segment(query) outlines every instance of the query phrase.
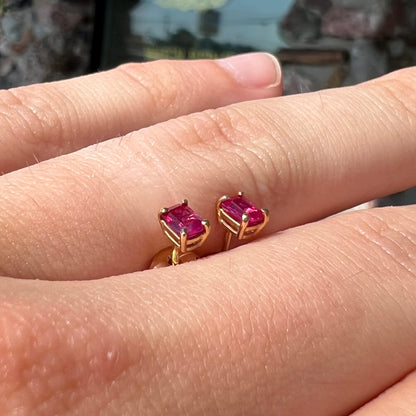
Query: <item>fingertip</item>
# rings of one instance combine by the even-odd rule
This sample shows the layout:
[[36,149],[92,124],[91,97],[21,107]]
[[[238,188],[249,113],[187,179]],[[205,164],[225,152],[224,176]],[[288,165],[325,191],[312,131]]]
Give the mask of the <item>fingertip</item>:
[[249,89],[272,89],[281,86],[282,78],[282,73],[280,64],[276,57],[272,54],[261,52],[252,53],[237,55],[217,60],[217,64],[221,67],[239,84],[243,87]]

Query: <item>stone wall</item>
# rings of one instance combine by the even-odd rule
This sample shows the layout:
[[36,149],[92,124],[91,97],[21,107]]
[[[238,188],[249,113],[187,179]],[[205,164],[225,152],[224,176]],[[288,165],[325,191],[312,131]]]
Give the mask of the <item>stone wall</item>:
[[63,0],[0,0],[0,88],[5,88],[39,82],[55,80],[83,74],[89,69],[90,59],[90,51],[93,31],[94,1],[90,0],[67,1]]
[[[292,8],[280,24],[280,33],[288,45],[288,50],[276,52],[283,55],[284,70],[287,82],[285,89],[286,93],[306,92],[323,88],[355,84],[403,67],[414,65],[416,57],[416,0],[296,0]],[[312,57],[315,53],[317,57],[323,51],[331,51],[335,58],[337,53],[342,53],[345,59],[341,62],[336,59],[320,63],[315,58],[315,64],[306,65],[299,58],[299,50]]]

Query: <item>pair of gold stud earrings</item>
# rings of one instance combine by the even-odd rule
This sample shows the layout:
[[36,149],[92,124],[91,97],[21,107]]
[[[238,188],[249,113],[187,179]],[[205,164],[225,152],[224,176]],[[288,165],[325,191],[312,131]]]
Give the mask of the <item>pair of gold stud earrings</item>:
[[[197,259],[196,249],[203,245],[209,235],[211,227],[209,221],[202,218],[188,206],[188,201],[184,199],[183,203],[167,208],[163,208],[159,213],[159,222],[163,232],[173,244],[173,247],[168,247],[162,250],[153,257],[150,268],[156,268],[179,264]],[[258,208],[244,196],[243,192],[239,192],[235,197],[223,196],[217,201],[216,208],[218,222],[225,227],[226,231],[223,248],[224,252],[230,248],[232,237],[235,236],[240,240],[251,238],[255,236],[265,227],[269,220],[269,213],[267,209]]]

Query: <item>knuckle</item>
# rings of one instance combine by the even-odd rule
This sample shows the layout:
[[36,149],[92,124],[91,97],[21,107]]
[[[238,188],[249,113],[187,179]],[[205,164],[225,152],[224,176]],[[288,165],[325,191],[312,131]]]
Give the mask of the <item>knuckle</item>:
[[0,91],[0,98],[1,124],[10,126],[10,130],[15,140],[14,145],[20,141],[21,148],[23,149],[30,145],[30,151],[40,143],[59,148],[65,144],[56,138],[63,138],[64,132],[61,117],[55,108],[60,108],[59,113],[69,113],[63,116],[70,118],[68,107],[62,98],[57,94],[53,94],[45,89],[40,93],[36,86],[19,88],[14,90],[6,90]]
[[403,124],[408,127],[414,129],[416,122],[416,101],[412,99],[416,91],[416,68],[407,68],[392,73],[377,80],[370,83],[372,90],[372,97],[381,104],[381,108],[388,114],[389,118],[394,117],[398,117]]
[[275,122],[265,114],[269,109],[264,109],[260,103],[256,104],[251,103],[249,107],[242,106],[231,106],[216,110],[208,110],[193,116],[193,130],[197,132],[201,142],[217,155],[222,151],[228,163],[232,163],[239,171],[239,178],[243,177],[249,187],[254,190],[256,197],[261,199],[264,195],[271,194],[276,195],[276,189],[281,194],[286,194],[296,173],[297,167],[294,152],[289,152],[284,141],[277,135]]
[[36,399],[32,397],[31,386],[32,386],[30,373],[36,369],[35,362],[31,363],[31,357],[35,356],[36,347],[34,343],[36,331],[41,328],[32,326],[23,310],[19,311],[10,303],[0,305],[1,316],[0,321],[0,367],[2,371],[0,373],[0,403],[3,410],[6,409],[6,413],[12,413],[18,406],[28,412],[31,408],[37,407]]
[[127,359],[128,353],[126,348],[116,335],[110,331],[100,320],[87,313],[77,314],[56,303],[38,300],[33,302],[12,296],[10,300],[0,301],[0,406],[4,414],[62,414],[81,405],[85,398],[99,393],[106,385],[114,382],[128,367]]
[[407,208],[401,207],[392,207],[388,208],[383,208],[371,209],[358,214],[352,226],[354,230],[358,235],[359,240],[357,244],[359,248],[365,247],[364,251],[367,256],[377,268],[387,269],[398,276],[404,272],[406,276],[411,275],[412,277],[416,275],[416,222],[411,218],[410,213]]
[[[115,70],[123,75],[127,93],[131,94],[138,89],[146,96],[152,111],[156,108],[161,108],[168,110],[177,104],[184,103],[184,99],[178,86],[185,85],[186,80],[181,72],[174,67],[176,66],[168,61],[159,61],[154,63],[127,63],[120,66]],[[134,89],[130,89],[133,82]]]

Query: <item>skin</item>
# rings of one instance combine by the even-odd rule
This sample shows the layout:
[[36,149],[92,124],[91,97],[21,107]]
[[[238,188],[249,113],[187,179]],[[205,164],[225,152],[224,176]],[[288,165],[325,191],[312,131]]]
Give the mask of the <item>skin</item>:
[[[416,185],[416,132],[415,69],[407,69],[358,86],[281,98],[281,81],[268,88],[246,87],[217,61],[139,63],[82,79],[1,92],[1,138],[3,175],[0,179],[0,267],[5,277],[0,278],[0,407],[8,415],[306,415],[415,415],[416,363],[416,224],[414,206],[377,209],[330,216],[354,205]],[[151,256],[167,244],[156,219],[159,208],[180,202],[186,196],[192,208],[213,223],[212,233],[201,251],[204,258],[175,267],[147,271]],[[260,239],[219,254],[224,232],[215,222],[215,200],[223,194],[233,194],[242,189],[252,201],[271,210],[271,220]],[[43,162],[29,166],[35,153]]]

